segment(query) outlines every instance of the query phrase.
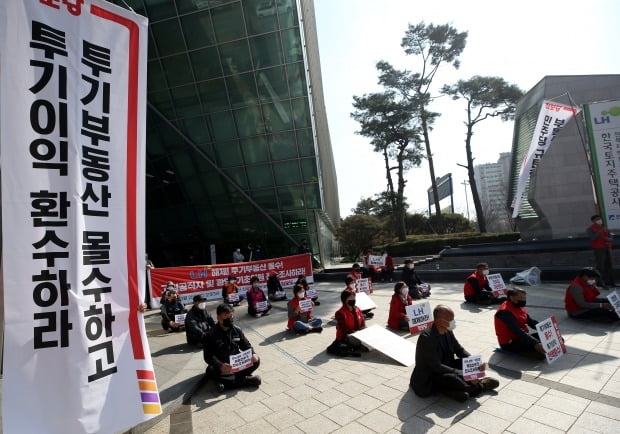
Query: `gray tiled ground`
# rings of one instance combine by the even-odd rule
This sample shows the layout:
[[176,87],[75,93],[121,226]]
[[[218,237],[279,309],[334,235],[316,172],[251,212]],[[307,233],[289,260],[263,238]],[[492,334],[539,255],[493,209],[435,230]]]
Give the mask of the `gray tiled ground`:
[[[562,306],[564,285],[551,284],[528,288],[528,308],[531,315],[540,320],[555,314],[569,350],[564,358],[550,366],[542,362],[495,352],[496,342],[493,330],[494,308],[474,307],[462,303],[462,284],[434,284],[431,302],[449,304],[456,312],[457,328],[455,333],[463,345],[472,353],[480,353],[490,364],[490,374],[500,379],[501,385],[498,391],[461,404],[443,397],[418,398],[407,388],[412,367],[403,367],[374,350],[358,359],[329,357],[324,350],[336,336],[332,315],[339,306],[340,285],[322,283],[316,285],[322,304],[315,308],[315,314],[325,320],[324,333],[297,337],[285,333],[286,313],[285,304],[276,304],[270,316],[258,319],[247,317],[244,305],[237,309],[237,319],[262,359],[259,371],[264,383],[259,390],[237,390],[218,395],[210,382],[201,384],[188,400],[193,432],[294,433],[502,433],[615,433],[620,432],[620,335],[618,324],[609,325],[575,322],[566,318]],[[176,390],[177,396],[184,396],[173,383],[180,374],[173,367],[185,360],[195,382],[205,367],[200,352],[188,353],[178,335],[157,334],[155,326],[150,338],[160,389]],[[373,298],[378,306],[375,318],[368,323],[385,325],[392,291],[390,284],[378,284]],[[146,432],[179,434],[192,431],[165,418]],[[172,346],[174,355],[166,355],[166,344]],[[402,335],[415,343],[418,337]]]

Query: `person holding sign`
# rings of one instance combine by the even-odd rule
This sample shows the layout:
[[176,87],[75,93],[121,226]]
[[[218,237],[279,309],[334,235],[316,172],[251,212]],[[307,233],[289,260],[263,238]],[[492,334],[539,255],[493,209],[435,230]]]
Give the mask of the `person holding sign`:
[[390,307],[388,321],[388,327],[394,330],[409,330],[409,317],[407,316],[405,307],[412,304],[412,298],[409,294],[408,286],[402,281],[396,283],[394,287],[394,293],[392,296],[390,303]]
[[356,281],[362,278],[362,274],[361,269],[359,264],[355,263],[354,263],[350,272],[347,276],[347,277],[351,277],[354,281]]
[[318,295],[316,291],[310,288],[310,287],[304,275],[300,275],[295,283],[296,284],[301,284],[304,288],[307,297],[311,299],[313,301],[314,305],[318,305],[317,306],[321,304],[318,300]]
[[342,304],[341,308],[334,314],[337,322],[336,329],[336,339],[327,349],[327,353],[343,356],[350,356],[361,357],[360,352],[368,352],[368,348],[363,345],[358,339],[350,335],[355,332],[366,328],[363,312],[355,305],[355,293],[345,288],[340,295]]
[[160,308],[162,319],[161,323],[163,328],[171,332],[179,332],[183,330],[184,324],[178,323],[174,321],[176,315],[185,314],[185,309],[183,305],[179,300],[177,292],[174,290],[168,290],[166,293],[166,298]]
[[268,298],[272,301],[282,301],[287,299],[286,294],[283,288],[276,272],[274,272],[268,276],[267,284]]
[[206,310],[206,299],[201,295],[197,295],[193,297],[193,305],[187,314],[185,319],[186,339],[188,344],[193,345],[201,345],[203,340],[209,331],[215,324],[213,319]]
[[234,325],[234,310],[232,306],[222,303],[216,308],[217,322],[206,336],[203,342],[203,353],[204,359],[208,366],[206,370],[207,377],[216,381],[218,392],[222,392],[227,388],[250,387],[258,387],[261,383],[261,378],[251,374],[259,367],[260,361],[259,356],[255,353],[251,345],[240,328]]
[[[453,332],[456,326],[453,309],[444,305],[437,305],[433,311],[434,322],[433,326],[423,331],[419,336],[416,347],[416,363],[410,379],[410,385],[416,395],[423,397],[429,396],[436,390],[462,403],[471,397],[475,397],[483,392],[493,390],[499,386],[499,381],[491,377],[467,381],[463,377],[463,359],[470,357],[470,353],[465,350],[457,340]],[[478,371],[485,371],[486,363],[481,363],[478,367]]]
[[288,318],[287,329],[292,332],[303,334],[314,332],[319,333],[323,331],[321,318],[313,318],[312,313],[313,301],[305,297],[305,290],[303,286],[299,284],[294,286],[293,291],[294,297],[287,303],[288,313]]
[[225,283],[222,288],[222,296],[224,300],[224,303],[231,304],[235,306],[238,306],[243,297],[238,294],[239,289],[236,284],[237,278],[233,275],[229,275]]
[[257,317],[269,315],[269,311],[272,307],[267,298],[264,292],[259,285],[259,278],[253,275],[250,279],[250,287],[247,291],[246,294],[248,305],[248,314]]
[[426,283],[423,283],[417,274],[414,269],[415,265],[411,259],[407,259],[404,263],[404,267],[401,276],[401,280],[407,285],[409,293],[412,299],[418,300],[422,298],[425,298],[431,295],[430,289],[430,285]]
[[464,287],[464,297],[467,302],[470,302],[483,305],[500,304],[506,300],[506,297],[494,297],[487,277],[489,273],[489,265],[486,263],[479,263],[476,269],[466,280]]
[[545,352],[543,348],[538,334],[529,332],[528,326],[535,329],[538,322],[530,317],[526,309],[526,291],[519,288],[512,288],[507,291],[507,300],[502,303],[496,312],[494,320],[495,330],[499,345],[503,349],[517,353],[522,352],[535,352],[544,359]]
[[564,302],[568,316],[574,319],[600,319],[612,321],[617,321],[619,318],[615,311],[614,307],[610,304],[606,298],[598,297],[600,293],[595,284],[600,275],[598,271],[589,267],[581,270],[578,276],[571,282],[566,291]]
[[591,217],[592,224],[587,228],[586,233],[590,241],[594,257],[595,266],[602,276],[600,282],[605,289],[608,287],[616,287],[613,274],[611,247],[612,249],[612,238],[607,228],[605,227],[601,216],[597,214]]
[[[370,280],[368,278],[364,279],[357,279],[361,281],[366,280],[367,286],[366,291],[361,291],[357,284],[359,281],[355,280],[350,275],[345,278],[345,290],[356,293],[365,292],[369,294],[372,293]],[[370,319],[374,317],[374,313],[371,311],[375,308],[371,309],[366,309],[362,311],[365,319]]]

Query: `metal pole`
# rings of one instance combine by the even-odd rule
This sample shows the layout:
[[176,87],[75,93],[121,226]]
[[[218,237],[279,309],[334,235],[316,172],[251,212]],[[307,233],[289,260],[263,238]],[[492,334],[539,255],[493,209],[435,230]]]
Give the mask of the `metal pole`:
[[470,220],[470,216],[468,203],[467,186],[469,185],[468,181],[464,180],[462,183],[464,186],[465,193],[466,205],[467,219]]

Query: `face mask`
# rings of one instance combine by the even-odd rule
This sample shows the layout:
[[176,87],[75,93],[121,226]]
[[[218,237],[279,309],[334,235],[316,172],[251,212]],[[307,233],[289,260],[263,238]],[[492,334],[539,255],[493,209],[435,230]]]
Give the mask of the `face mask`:
[[408,289],[407,287],[403,287],[401,290],[401,294],[404,298],[405,297],[408,295]]
[[449,322],[448,330],[453,331],[456,327],[456,322],[454,319],[450,321]]
[[406,266],[410,269],[413,269],[414,268],[414,264],[409,264]]
[[203,303],[199,303],[198,307],[199,309],[204,310],[206,307],[206,303],[202,302]]
[[596,281],[595,279],[589,279],[586,281],[588,285],[593,286],[595,285]]
[[353,299],[354,300],[348,300],[347,303],[349,306],[354,307],[356,303],[357,302]]
[[486,269],[482,271],[482,274],[486,276],[489,275],[489,269]]
[[348,287],[351,288],[355,288],[355,282],[350,282],[352,283],[349,283]]
[[252,288],[257,288],[259,287],[258,283],[252,283]]
[[222,322],[222,324],[226,327],[230,328],[233,326],[234,320],[231,316],[230,318],[225,318]]
[[602,224],[602,220],[598,219],[594,221],[595,224],[600,225]]
[[234,284],[235,280],[228,280],[229,284]]
[[512,304],[515,305],[517,307],[521,308],[526,306],[526,301],[524,300],[520,300]]
[[306,292],[302,291],[298,293],[297,292],[297,296],[299,299],[303,299],[305,297],[305,293]]

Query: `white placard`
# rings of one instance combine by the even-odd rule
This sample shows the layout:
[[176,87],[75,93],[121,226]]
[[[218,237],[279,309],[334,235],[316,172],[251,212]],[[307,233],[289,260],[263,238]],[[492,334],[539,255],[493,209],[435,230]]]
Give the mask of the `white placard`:
[[369,255],[368,258],[368,265],[370,265],[380,267],[384,267],[385,265],[385,258],[384,256],[374,255]]
[[364,279],[360,279],[356,280],[355,284],[358,291],[358,292],[362,292],[368,294],[370,294],[370,283],[368,278],[362,278]]
[[499,297],[505,295],[507,288],[500,273],[495,273],[497,274],[492,274],[487,276],[492,293],[494,297]]
[[267,301],[263,301],[255,304],[255,308],[257,312],[263,312],[267,310],[268,308],[268,303]]
[[313,307],[313,303],[312,300],[308,299],[304,299],[299,301],[300,312],[305,313],[305,312],[309,312],[311,311]]
[[373,300],[365,293],[361,292],[356,294],[356,305],[359,309],[363,311],[367,310],[374,309],[377,307]]
[[286,296],[286,295],[285,291],[276,291],[274,295],[274,297],[279,299],[281,298],[285,298]]
[[305,293],[307,298],[314,298],[318,297],[317,291],[311,288],[308,288]]
[[351,335],[355,337],[367,346],[375,349],[400,363],[405,366],[413,366],[415,362],[415,353],[416,349],[413,343],[394,333],[376,324],[372,326],[356,332]]
[[234,303],[239,302],[240,298],[238,293],[232,293],[227,295],[227,301],[230,303]]
[[185,323],[186,313],[182,313],[184,314],[175,314],[174,322],[178,324],[184,325]]
[[470,381],[482,378],[485,376],[485,372],[480,370],[479,368],[482,363],[482,355],[473,355],[462,359],[462,365],[463,377],[465,381]]
[[249,349],[235,355],[230,355],[230,363],[233,373],[241,371],[252,366],[253,365],[252,358],[252,349]]
[[566,348],[562,339],[555,317],[553,316],[535,325],[544,350],[548,364],[552,363],[563,356],[566,352]]
[[405,306],[405,310],[409,319],[409,329],[412,334],[418,333],[432,326],[434,319],[430,304],[430,302],[426,301],[424,302],[418,302],[411,305]]
[[615,290],[613,292],[608,295],[607,296],[607,300],[608,298],[609,302],[613,307],[614,308],[617,315],[620,316],[620,297]]

